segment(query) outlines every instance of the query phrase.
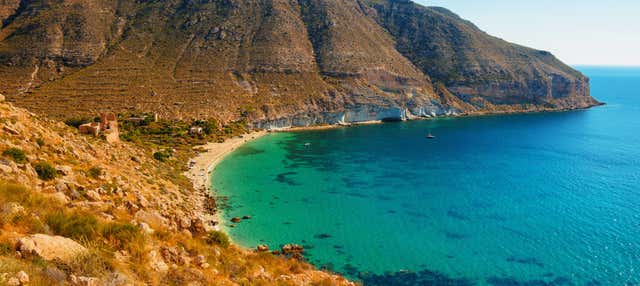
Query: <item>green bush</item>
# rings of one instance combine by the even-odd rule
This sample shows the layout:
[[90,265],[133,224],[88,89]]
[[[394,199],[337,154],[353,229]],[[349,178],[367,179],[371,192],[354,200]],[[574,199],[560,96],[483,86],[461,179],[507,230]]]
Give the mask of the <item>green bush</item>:
[[78,128],[80,125],[92,122],[92,120],[91,119],[83,118],[72,118],[65,120],[65,124],[72,127]]
[[27,160],[26,155],[24,151],[18,148],[10,148],[2,152],[3,156],[4,156],[12,158],[13,161],[19,164],[22,164],[27,162]]
[[93,178],[96,179],[98,179],[103,173],[103,169],[97,166],[93,166],[95,167],[91,167],[88,171],[88,175]]
[[43,141],[45,140],[41,138],[37,138],[36,140],[36,144],[37,143],[39,147],[42,147],[46,145],[45,141]]
[[86,214],[81,215],[71,214],[63,212],[55,212],[47,216],[46,219],[47,224],[55,234],[79,240],[82,239],[92,239],[96,237],[98,226],[97,220],[94,216]]
[[207,243],[221,246],[225,248],[229,246],[230,244],[230,240],[228,236],[223,232],[219,231],[211,231],[208,235],[207,239]]
[[56,169],[48,163],[46,162],[39,162],[35,164],[34,163],[34,168],[40,179],[47,181],[54,179],[57,175]]
[[164,162],[171,157],[171,153],[169,151],[165,150],[163,151],[159,151],[154,153],[153,155],[154,159],[158,160],[159,161]]
[[140,234],[139,229],[135,226],[131,224],[127,223],[109,223],[101,228],[100,232],[103,237],[113,244],[120,247],[124,246],[137,239],[140,238]]

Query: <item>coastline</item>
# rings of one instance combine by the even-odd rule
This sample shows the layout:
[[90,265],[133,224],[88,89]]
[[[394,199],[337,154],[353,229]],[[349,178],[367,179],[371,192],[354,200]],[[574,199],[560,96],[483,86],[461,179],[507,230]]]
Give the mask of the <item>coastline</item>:
[[[213,230],[221,230],[222,221],[221,212],[218,211],[214,214],[209,214],[204,208],[206,198],[213,194],[211,187],[211,175],[216,166],[228,155],[243,145],[254,140],[262,137],[272,132],[293,132],[336,129],[365,125],[380,124],[384,124],[386,121],[378,120],[374,120],[344,124],[332,124],[308,126],[296,126],[277,129],[254,131],[244,135],[228,139],[221,143],[217,142],[210,142],[206,144],[193,147],[194,150],[198,150],[198,154],[189,160],[188,171],[184,172],[185,176],[190,179],[197,193],[198,198],[201,202],[198,212],[201,217],[218,222],[213,226]],[[585,110],[595,107],[605,105],[605,103],[599,103],[588,107],[568,109],[549,109],[518,111],[504,111],[482,112],[465,113],[449,116],[423,117],[416,117],[408,119],[407,121],[422,120],[429,120],[447,118],[482,117],[491,116],[498,116],[518,114],[527,114],[576,111]]]
[[[268,130],[253,131],[243,135],[228,139],[221,143],[213,142],[193,147],[193,149],[197,151],[197,155],[189,160],[189,166],[188,171],[184,172],[185,176],[190,179],[196,192],[194,197],[197,207],[194,211],[198,216],[203,218],[207,221],[215,222],[207,231],[215,230],[224,232],[228,234],[229,229],[224,226],[228,221],[223,220],[223,210],[218,210],[214,213],[208,211],[205,207],[207,200],[215,195],[212,188],[212,174],[219,163],[231,153],[245,144],[269,134],[273,132],[292,132],[335,129],[375,124],[383,124],[387,122],[380,120],[345,124],[321,125],[292,127]],[[447,118],[499,116],[517,114],[527,114],[557,112],[577,111],[589,109],[593,107],[601,106],[606,104],[600,104],[583,108],[557,110],[540,110],[524,112],[497,112],[475,113],[458,114],[453,116],[442,116],[426,118],[422,117],[411,118],[406,121],[423,120],[429,120]],[[250,253],[255,252],[255,246],[242,245],[235,241],[229,237],[232,244],[239,250],[246,253]]]
[[212,194],[211,183],[211,175],[215,167],[228,155],[244,144],[264,136],[269,133],[265,131],[257,131],[245,135],[228,139],[221,143],[215,142],[211,142],[204,145],[192,147],[196,150],[204,150],[188,161],[189,169],[183,174],[190,179],[202,202],[200,213],[213,219],[217,224],[213,226],[213,230],[220,230],[222,219],[220,216],[221,212],[218,211],[214,214],[206,214],[204,207],[205,198]]
[[[188,165],[188,171],[184,172],[185,176],[190,179],[196,192],[196,198],[199,202],[196,212],[201,217],[208,221],[212,221],[217,222],[208,230],[224,230],[220,227],[224,224],[219,210],[212,214],[205,209],[205,202],[213,193],[211,186],[211,176],[213,171],[216,167],[225,157],[238,148],[247,143],[264,136],[272,132],[295,132],[344,128],[366,125],[377,124],[384,124],[386,121],[378,120],[373,120],[346,124],[342,124],[305,126],[297,126],[267,130],[253,131],[247,134],[228,139],[221,143],[217,142],[211,142],[206,144],[193,147],[193,149],[198,151],[197,155],[189,160]],[[605,105],[603,102],[589,107],[569,109],[558,109],[518,111],[481,112],[465,113],[449,116],[423,117],[416,117],[408,119],[406,121],[423,120],[429,120],[447,118],[482,117],[491,116],[498,116],[518,114],[527,114],[576,111],[585,110],[595,107]]]

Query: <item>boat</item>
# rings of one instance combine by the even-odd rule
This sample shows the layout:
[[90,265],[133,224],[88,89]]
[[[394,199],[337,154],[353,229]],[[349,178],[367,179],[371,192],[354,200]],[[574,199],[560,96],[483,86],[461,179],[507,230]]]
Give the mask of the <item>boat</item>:
[[428,139],[435,139],[436,137],[430,133],[427,133],[429,134],[425,137]]

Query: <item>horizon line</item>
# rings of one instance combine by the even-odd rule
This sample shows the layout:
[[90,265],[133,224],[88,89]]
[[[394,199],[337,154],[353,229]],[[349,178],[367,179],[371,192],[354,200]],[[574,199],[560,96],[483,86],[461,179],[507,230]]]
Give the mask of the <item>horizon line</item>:
[[640,64],[628,65],[608,64],[568,64],[569,66],[576,67],[609,67],[628,68],[640,68]]

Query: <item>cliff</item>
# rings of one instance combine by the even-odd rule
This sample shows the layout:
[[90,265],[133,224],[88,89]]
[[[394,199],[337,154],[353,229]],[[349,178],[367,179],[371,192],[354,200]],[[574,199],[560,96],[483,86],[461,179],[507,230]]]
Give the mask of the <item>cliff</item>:
[[152,111],[169,118],[215,118],[225,122],[244,118],[260,127],[316,124],[460,114],[554,110],[584,108],[599,104],[589,94],[588,79],[547,52],[535,50],[509,43],[486,34],[469,22],[442,8],[424,7],[405,0],[251,0],[177,1],[90,0],[6,1],[0,2],[1,31],[0,39],[0,91],[18,105],[59,118],[93,114],[97,111]]

